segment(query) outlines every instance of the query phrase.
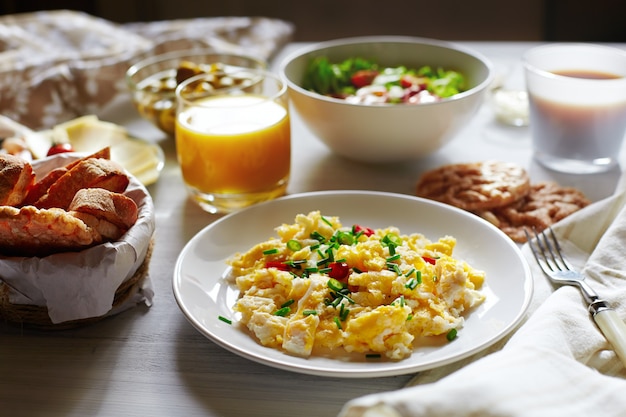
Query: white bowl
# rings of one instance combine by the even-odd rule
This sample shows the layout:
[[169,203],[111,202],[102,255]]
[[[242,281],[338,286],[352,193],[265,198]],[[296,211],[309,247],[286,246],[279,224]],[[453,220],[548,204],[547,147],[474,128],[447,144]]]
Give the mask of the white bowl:
[[[403,162],[419,159],[435,152],[451,141],[455,136],[469,121],[481,104],[486,90],[493,78],[492,64],[480,54],[463,47],[446,42],[414,37],[379,36],[341,39],[319,43],[294,52],[281,63],[280,72],[289,87],[291,103],[309,129],[335,153],[351,159],[371,163]],[[325,55],[332,62],[339,62],[348,58],[359,57],[371,59],[384,67],[393,67],[403,65],[410,68],[418,68],[425,65],[458,71],[465,76],[468,87],[466,91],[437,102],[412,105],[408,104],[351,104],[340,99],[324,96],[301,87],[302,78],[311,59]]]

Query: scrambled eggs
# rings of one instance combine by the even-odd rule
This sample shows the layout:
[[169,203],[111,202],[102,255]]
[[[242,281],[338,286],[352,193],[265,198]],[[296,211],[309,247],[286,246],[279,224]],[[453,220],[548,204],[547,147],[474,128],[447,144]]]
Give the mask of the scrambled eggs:
[[305,215],[297,214],[294,224],[284,224],[276,228],[277,236],[256,245],[247,252],[235,254],[228,262],[240,293],[234,309],[241,314],[241,321],[265,346],[281,349],[290,354],[307,357],[320,351],[342,348],[348,352],[359,352],[369,355],[384,355],[394,361],[411,356],[415,338],[444,335],[451,341],[464,323],[463,313],[483,302],[485,296],[479,291],[486,274],[451,256],[457,241],[448,235],[433,243],[421,234],[402,235],[395,226],[374,230],[358,225],[343,227],[339,218],[323,216],[318,210]]

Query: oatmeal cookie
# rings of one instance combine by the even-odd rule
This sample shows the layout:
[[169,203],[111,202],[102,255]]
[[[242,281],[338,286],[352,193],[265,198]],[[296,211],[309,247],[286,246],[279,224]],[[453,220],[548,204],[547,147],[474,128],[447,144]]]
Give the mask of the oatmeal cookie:
[[446,165],[428,172],[421,176],[416,187],[416,195],[422,197],[446,203],[469,211],[488,210],[509,205],[525,197],[530,192],[530,182],[529,177],[525,169],[515,164],[496,161],[478,162]]
[[525,230],[539,232],[571,214],[590,204],[590,202],[580,190],[570,187],[563,187],[553,182],[542,182],[532,185],[530,191],[527,196],[509,205],[489,210],[479,210],[473,212],[486,219],[506,233],[511,239],[519,243],[526,242]]

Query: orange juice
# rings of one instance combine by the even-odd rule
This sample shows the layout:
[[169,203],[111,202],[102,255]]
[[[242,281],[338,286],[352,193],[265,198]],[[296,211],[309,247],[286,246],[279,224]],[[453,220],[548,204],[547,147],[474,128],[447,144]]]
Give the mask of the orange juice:
[[175,134],[178,158],[184,180],[188,187],[201,194],[235,195],[273,193],[283,194],[289,177],[291,148],[289,115],[286,107],[263,96],[246,94],[240,95],[210,97],[199,101],[184,110],[178,115]]

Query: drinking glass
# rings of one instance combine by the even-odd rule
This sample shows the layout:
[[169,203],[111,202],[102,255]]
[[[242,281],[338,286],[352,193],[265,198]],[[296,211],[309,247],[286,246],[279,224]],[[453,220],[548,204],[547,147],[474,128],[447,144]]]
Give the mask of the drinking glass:
[[626,51],[612,47],[590,44],[549,44],[526,51],[523,58],[530,111],[530,127],[535,158],[543,165],[555,171],[579,174],[605,172],[616,166],[626,131]]
[[175,131],[176,149],[184,183],[193,199],[205,210],[211,213],[226,213],[281,196],[286,192],[290,173],[291,155],[291,135],[287,88],[279,77],[265,70],[243,69],[225,75],[230,81],[220,74],[220,87],[215,89],[211,83],[215,74],[202,74],[185,81],[177,87],[177,114]]

